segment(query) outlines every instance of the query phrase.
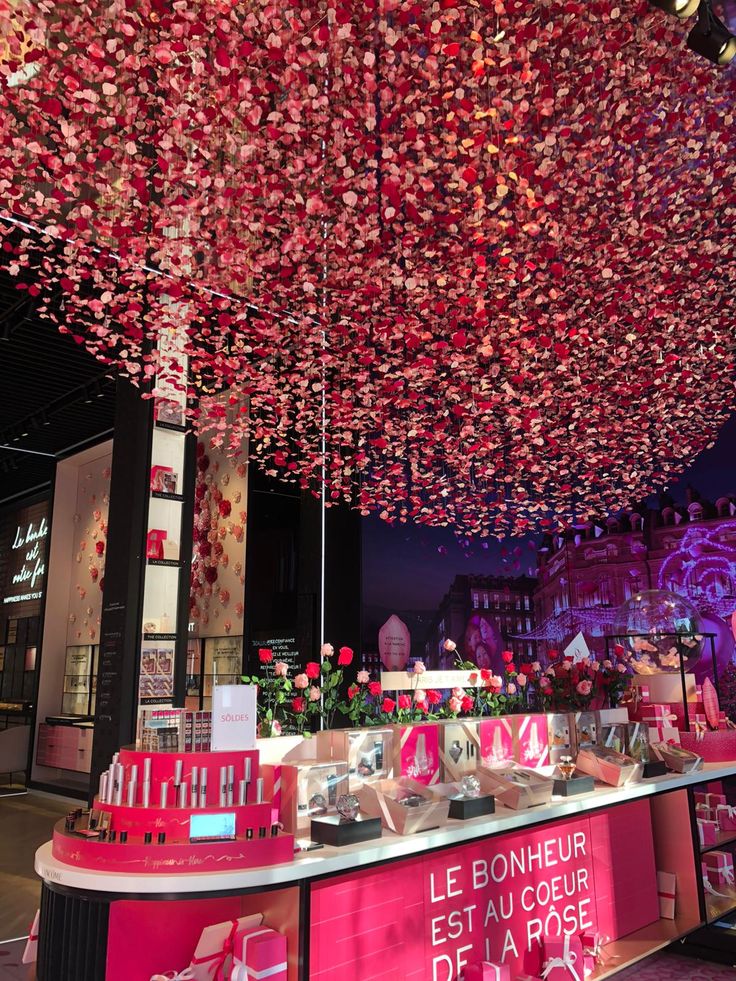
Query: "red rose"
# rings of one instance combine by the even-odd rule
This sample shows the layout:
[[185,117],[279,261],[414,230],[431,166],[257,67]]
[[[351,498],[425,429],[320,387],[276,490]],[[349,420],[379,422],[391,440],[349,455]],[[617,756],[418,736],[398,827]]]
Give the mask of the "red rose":
[[383,712],[388,713],[392,713],[396,706],[396,703],[390,698],[387,697],[383,699],[381,707]]
[[532,664],[526,663],[525,664],[521,664],[520,668],[520,672],[525,675],[530,676],[533,672]]
[[481,680],[487,681],[492,678],[492,673],[490,669],[484,668],[480,671]]
[[377,681],[369,682],[368,687],[369,694],[373,696],[379,696],[382,691],[381,683]]
[[302,696],[297,696],[292,699],[291,705],[293,713],[299,714],[303,713],[305,708],[305,700]]
[[348,698],[351,701],[359,691],[359,686],[354,684],[349,687],[347,692]]
[[429,713],[429,705],[427,701],[420,702],[416,702],[415,707],[419,710],[425,713]]
[[441,694],[438,690],[427,690],[427,700],[430,705],[436,705],[440,703],[442,698]]
[[505,664],[510,664],[513,660],[513,656],[514,656],[512,651],[507,650],[502,652],[502,658]]
[[218,575],[217,568],[213,567],[209,567],[205,569],[205,579],[208,583],[213,584],[217,581]]
[[305,672],[308,678],[313,680],[318,678],[320,674],[320,665],[315,662],[310,662],[306,665]]
[[548,657],[550,661],[553,661],[557,659],[559,655],[559,652],[555,649],[553,649],[548,651]]
[[467,695],[462,698],[461,707],[462,711],[467,712],[471,711],[474,706],[474,700],[469,696]]
[[559,665],[555,667],[555,677],[560,678],[564,678],[569,673]]
[[219,513],[221,517],[226,518],[230,516],[232,508],[230,501],[224,499],[219,502],[218,507]]
[[506,673],[511,674],[515,674],[516,670],[515,666],[511,663],[507,663],[507,664],[505,668]]
[[477,672],[471,672],[469,676],[469,683],[473,685],[477,684],[478,676]]
[[398,697],[398,705],[399,709],[410,709],[412,705],[412,700],[410,696],[405,694],[400,694]]
[[353,650],[348,647],[342,647],[339,649],[338,662],[338,666],[345,666],[350,665],[353,659]]
[[267,648],[263,648],[258,651],[259,660],[263,664],[267,664],[272,662],[273,658],[273,654],[271,649]]
[[97,541],[95,545],[96,553],[101,556],[105,550],[105,545],[104,541]]

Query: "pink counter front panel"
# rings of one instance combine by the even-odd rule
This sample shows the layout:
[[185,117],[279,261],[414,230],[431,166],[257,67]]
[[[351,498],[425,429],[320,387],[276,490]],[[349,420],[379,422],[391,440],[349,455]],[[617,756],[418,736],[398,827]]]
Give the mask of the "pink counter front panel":
[[385,866],[376,871],[360,872],[318,882],[311,889],[310,978],[314,981],[405,979],[412,981],[452,981],[462,970],[464,965],[483,958],[510,964],[512,976],[523,971],[524,952],[545,934],[575,933],[599,929],[613,939],[659,919],[650,808],[646,800],[616,807],[600,815],[551,824],[534,831],[504,835]]

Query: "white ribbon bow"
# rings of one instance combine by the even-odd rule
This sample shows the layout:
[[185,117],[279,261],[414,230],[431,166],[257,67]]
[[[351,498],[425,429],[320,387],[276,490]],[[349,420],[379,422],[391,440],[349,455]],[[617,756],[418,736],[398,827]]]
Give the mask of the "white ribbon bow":
[[734,898],[731,896],[718,892],[713,886],[706,875],[703,876],[703,881],[705,892],[716,897],[721,898]]
[[156,974],[151,977],[150,981],[195,981],[195,975],[189,967],[180,972],[171,971],[164,974]]
[[577,954],[570,950],[570,935],[565,935],[562,956],[551,958],[546,964],[542,976],[543,979],[547,978],[553,969],[558,968],[562,968],[568,971],[574,981],[583,981],[575,966],[577,959]]

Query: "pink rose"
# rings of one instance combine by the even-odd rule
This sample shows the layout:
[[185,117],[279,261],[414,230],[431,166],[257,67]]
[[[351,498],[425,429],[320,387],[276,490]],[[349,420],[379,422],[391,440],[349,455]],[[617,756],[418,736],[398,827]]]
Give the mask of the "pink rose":
[[519,686],[523,688],[527,683],[527,677],[523,674],[518,674],[516,677],[516,682]]
[[296,676],[294,680],[294,684],[297,689],[306,689],[309,685],[309,680],[306,674],[302,673]]
[[556,674],[555,668],[553,666],[549,666],[546,671],[546,675],[550,677],[554,677]]
[[562,662],[561,667],[563,670],[568,672],[572,670],[572,662],[567,660],[566,660]]
[[309,698],[310,702],[316,702],[320,700],[321,696],[321,691],[319,687],[312,686],[309,690]]
[[425,691],[420,689],[416,689],[414,693],[414,699],[415,703],[420,703],[425,702],[427,697]]
[[578,683],[576,689],[577,693],[583,696],[589,695],[592,689],[592,683],[588,680],[583,680]]
[[369,681],[369,673],[365,670],[360,670],[357,675],[357,679],[358,684],[367,684]]
[[539,673],[543,670],[542,669],[540,662],[536,661],[532,663],[532,669],[535,673]]
[[551,686],[551,682],[549,678],[545,675],[540,678],[540,687],[543,689],[549,689]]
[[507,686],[507,694],[510,695],[515,695],[517,691],[516,685],[513,683],[509,683]]
[[602,662],[603,667],[607,670],[611,670],[613,668],[613,664],[611,660],[607,659]]
[[288,673],[288,666],[286,662],[278,661],[274,666],[274,672],[276,676],[286,677]]
[[449,707],[450,711],[456,714],[460,712],[462,707],[462,699],[454,696],[449,699]]
[[465,693],[463,689],[459,687],[453,688],[451,693],[453,698],[461,699],[464,697]]
[[321,644],[320,653],[321,658],[329,658],[334,656],[334,648],[332,644],[328,643]]
[[444,640],[443,649],[449,652],[454,652],[457,647],[456,643],[450,639]]
[[600,669],[600,664],[599,662],[594,660],[590,664],[590,668],[594,673],[599,671]]
[[626,673],[627,670],[625,665],[621,664],[620,663],[617,667],[617,671],[620,673]]
[[413,667],[413,672],[416,674],[421,674],[425,673],[426,669],[425,664],[421,661],[416,661]]

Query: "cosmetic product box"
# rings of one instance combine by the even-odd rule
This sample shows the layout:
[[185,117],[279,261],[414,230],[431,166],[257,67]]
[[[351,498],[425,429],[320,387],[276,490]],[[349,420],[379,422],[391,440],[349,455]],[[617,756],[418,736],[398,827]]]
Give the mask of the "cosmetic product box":
[[624,754],[597,745],[579,750],[575,764],[580,771],[591,776],[596,780],[616,787],[633,782],[638,782],[642,775],[642,764]]
[[554,789],[554,779],[543,774],[539,771],[515,765],[505,767],[493,768],[480,767],[476,772],[483,792],[493,795],[496,801],[511,809],[520,809],[549,803]]
[[597,713],[592,711],[582,711],[573,713],[573,717],[575,726],[575,734],[576,746],[578,750],[587,748],[598,745],[600,740]]
[[687,773],[703,769],[703,759],[698,754],[669,743],[653,743],[652,747],[656,756],[664,762],[669,770],[679,773]]
[[348,793],[348,761],[335,761],[323,762],[314,760],[261,766],[265,796],[270,797],[279,809],[280,820],[287,832],[302,836],[309,833],[311,819],[335,812],[337,797]]
[[576,749],[575,721],[572,713],[555,713],[547,715],[549,755],[549,762],[556,765],[562,757],[575,755]]
[[480,742],[480,765],[488,767],[504,766],[514,762],[515,757],[514,734],[511,716],[501,716],[492,718],[478,720],[478,726]]
[[440,781],[440,726],[436,723],[419,723],[394,726],[393,752],[394,760],[393,772],[395,777],[409,777],[427,786]]
[[[450,804],[449,798],[435,799],[432,789],[417,781],[412,781],[406,784],[404,780],[383,780],[363,784],[358,793],[361,812],[368,817],[380,817],[384,828],[401,835],[406,835],[443,826],[447,823]],[[402,799],[415,801],[414,806],[401,803]]]
[[441,764],[441,779],[445,782],[459,781],[466,774],[474,773],[481,760],[480,720],[471,719],[442,721],[439,725],[439,748]]
[[[394,752],[393,746],[394,732],[392,727],[369,727],[363,728],[332,730],[323,734],[329,737],[326,750],[329,754],[328,759],[347,760],[349,787],[351,793],[356,791],[364,782],[379,779],[390,779],[393,774]],[[320,746],[319,758],[324,759],[324,749]]]
[[548,726],[547,716],[540,714],[512,716],[512,728],[514,744],[514,760],[522,766],[534,769],[550,764],[550,758]]

